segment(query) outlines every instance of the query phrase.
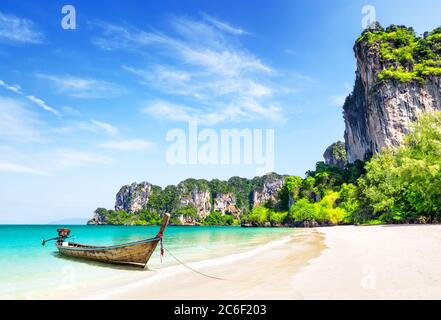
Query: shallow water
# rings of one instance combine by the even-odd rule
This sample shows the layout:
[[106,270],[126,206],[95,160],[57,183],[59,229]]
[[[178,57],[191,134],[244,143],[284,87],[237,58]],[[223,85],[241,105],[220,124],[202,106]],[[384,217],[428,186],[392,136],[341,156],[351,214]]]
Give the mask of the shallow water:
[[[75,290],[78,286],[91,285],[121,278],[129,273],[150,271],[128,267],[116,266],[67,258],[59,255],[53,242],[48,242],[45,246],[41,246],[41,240],[56,236],[56,229],[63,226],[49,225],[0,225],[0,298],[4,299],[29,298],[36,298],[62,290]],[[274,228],[207,227],[181,227],[169,226],[164,236],[164,246],[182,261],[189,262],[205,260],[233,253],[243,252],[264,243],[278,239],[293,233],[294,229]],[[149,238],[155,235],[160,228],[156,226],[89,226],[73,225],[64,227],[69,227],[74,238],[70,241],[98,245],[111,245]],[[161,264],[158,249],[148,263],[149,270],[157,270],[178,263],[166,252]]]

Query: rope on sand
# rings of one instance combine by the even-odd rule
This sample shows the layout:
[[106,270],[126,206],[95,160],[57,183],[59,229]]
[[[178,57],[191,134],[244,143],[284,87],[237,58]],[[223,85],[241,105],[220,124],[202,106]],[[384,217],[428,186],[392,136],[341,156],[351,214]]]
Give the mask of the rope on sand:
[[226,281],[227,279],[222,278],[209,275],[196,270],[190,267],[186,264],[180,260],[175,256],[166,248],[164,248],[176,261],[193,272],[212,279]]

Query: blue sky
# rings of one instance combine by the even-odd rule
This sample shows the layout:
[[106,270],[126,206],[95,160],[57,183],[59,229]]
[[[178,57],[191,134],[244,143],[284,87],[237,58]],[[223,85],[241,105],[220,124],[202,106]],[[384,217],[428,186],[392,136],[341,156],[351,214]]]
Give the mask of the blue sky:
[[170,165],[164,156],[170,144],[165,138],[168,131],[175,128],[187,129],[189,120],[198,121],[200,128],[225,129],[275,129],[275,172],[302,175],[321,159],[326,146],[343,138],[344,127],[341,104],[353,86],[355,65],[352,48],[355,39],[362,31],[362,7],[366,4],[375,6],[377,19],[385,26],[392,23],[413,26],[418,33],[440,26],[441,3],[437,1],[306,1],[302,3],[290,0],[266,1],[69,1],[76,9],[76,30],[66,30],[61,27],[63,1],[22,1],[2,0],[0,4],[0,199],[0,223],[43,223],[64,218],[89,217],[97,206],[113,208],[115,194],[122,185],[137,181],[146,181],[163,186],[176,183],[186,178],[228,178],[235,175],[251,177],[256,173],[254,165]]

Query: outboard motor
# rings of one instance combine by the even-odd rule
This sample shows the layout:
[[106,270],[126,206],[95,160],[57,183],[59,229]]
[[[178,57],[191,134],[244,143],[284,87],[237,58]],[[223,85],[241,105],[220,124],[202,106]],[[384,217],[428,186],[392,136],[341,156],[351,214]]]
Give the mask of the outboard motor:
[[47,240],[42,240],[42,245],[44,246],[46,242],[53,240],[56,240],[60,245],[66,239],[70,237],[70,229],[66,228],[59,228],[58,230],[57,228],[58,236]]

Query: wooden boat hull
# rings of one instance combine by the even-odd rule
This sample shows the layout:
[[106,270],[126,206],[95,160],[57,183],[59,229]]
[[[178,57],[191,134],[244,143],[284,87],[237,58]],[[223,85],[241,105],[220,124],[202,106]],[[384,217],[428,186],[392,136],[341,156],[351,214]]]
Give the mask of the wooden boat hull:
[[121,245],[109,246],[91,246],[74,243],[70,243],[66,246],[57,243],[56,246],[59,252],[64,255],[79,258],[90,260],[116,264],[127,264],[141,267],[145,267],[161,238],[153,238]]
[[[66,237],[57,237],[58,240],[55,244],[60,254],[72,257],[114,264],[126,264],[145,267],[156,247],[162,240],[163,234],[171,216],[167,213],[163,216],[163,220],[158,233],[155,237],[148,239],[122,244],[110,246],[99,246],[87,245],[65,241]],[[63,231],[65,229],[59,229]]]

